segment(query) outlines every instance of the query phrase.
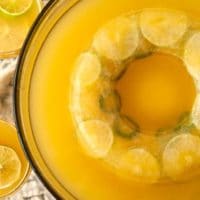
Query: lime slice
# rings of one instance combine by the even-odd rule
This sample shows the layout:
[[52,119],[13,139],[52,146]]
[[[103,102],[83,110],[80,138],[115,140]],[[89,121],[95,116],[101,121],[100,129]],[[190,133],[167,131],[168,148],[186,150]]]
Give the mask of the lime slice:
[[186,44],[185,49],[184,56],[184,60],[188,70],[190,74],[198,80],[200,79],[200,61],[199,57],[200,53],[200,32],[193,34],[191,38],[190,38]]
[[1,0],[0,3],[0,11],[1,11],[6,14],[9,15],[16,16],[21,15],[28,11],[30,8],[32,4],[33,0]]
[[21,163],[19,158],[15,151],[9,147],[4,146],[0,146],[0,189],[3,189],[8,187],[15,183],[20,176],[21,170]]
[[72,90],[70,102],[71,106],[71,111],[73,115],[74,120],[79,123],[79,122],[84,121],[90,119],[96,119],[104,121],[111,123],[114,117],[113,114],[109,113],[103,112],[100,106],[100,101],[99,101],[102,94],[104,94],[104,91],[110,91],[110,82],[107,80],[103,80],[100,78],[101,79],[97,81],[89,87],[83,87],[83,84],[77,84],[77,81],[72,82]]
[[98,120],[90,120],[82,122],[79,125],[79,129],[80,131],[78,135],[81,143],[88,154],[94,157],[98,158],[102,158],[106,156],[111,148],[113,143],[113,134],[111,129],[109,125],[106,123],[102,121]]
[[185,175],[186,177],[190,176],[191,175],[189,174],[194,172],[196,168],[200,167],[200,138],[197,136],[192,135],[188,134],[182,134],[177,136],[170,140],[168,144],[167,144],[163,153],[163,168],[165,173],[170,177],[175,180],[183,179]]
[[150,9],[142,12],[140,16],[140,24],[142,32],[145,38],[155,45],[163,47],[167,47],[172,45],[176,43],[178,40],[182,38],[187,29],[188,25],[188,20],[186,16],[181,12],[177,11],[173,11],[164,9]]
[[134,176],[136,180],[144,182],[156,182],[160,176],[160,167],[157,160],[156,159],[152,154],[144,149],[140,148],[134,148],[136,149],[132,149],[125,153],[126,154],[122,157],[121,164],[122,162],[122,167],[128,172]]
[[107,24],[103,28],[99,30],[95,36],[93,43],[93,46],[96,51],[101,55],[109,59],[113,60],[117,60],[117,61],[126,59],[130,57],[134,52],[136,49],[138,45],[139,39],[139,33],[136,19],[132,18],[133,19],[126,17],[120,17],[114,20],[113,20]]
[[192,111],[191,118],[192,116],[192,121],[197,128],[200,129],[200,94],[197,94],[194,105]]
[[77,68],[76,75],[76,81],[81,85],[85,86],[90,85],[96,81],[100,75],[101,71],[101,65],[100,61],[96,55],[89,52],[85,52],[87,53],[82,53],[78,59],[76,63]]

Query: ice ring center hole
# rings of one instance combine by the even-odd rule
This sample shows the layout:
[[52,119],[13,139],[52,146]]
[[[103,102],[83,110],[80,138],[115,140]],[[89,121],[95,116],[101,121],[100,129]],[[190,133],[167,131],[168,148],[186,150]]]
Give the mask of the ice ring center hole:
[[116,84],[116,88],[121,96],[122,106],[121,112],[126,114],[139,124],[141,132],[154,132],[161,128],[170,128],[176,125],[177,121],[183,113],[191,111],[192,106],[196,95],[196,91],[194,81],[187,71],[187,70],[182,60],[172,55],[159,53],[155,53],[150,56],[142,59],[136,60],[130,63],[126,71],[119,81]]

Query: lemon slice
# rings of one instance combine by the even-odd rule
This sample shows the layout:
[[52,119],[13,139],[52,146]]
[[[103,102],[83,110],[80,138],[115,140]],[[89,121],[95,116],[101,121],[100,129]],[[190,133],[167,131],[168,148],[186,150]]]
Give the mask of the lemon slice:
[[8,187],[15,183],[20,176],[21,170],[21,163],[19,158],[15,151],[9,147],[4,146],[0,146],[0,189],[3,189]]
[[139,39],[139,33],[136,19],[132,18],[133,19],[126,17],[120,17],[114,20],[113,20],[107,24],[103,28],[98,31],[94,38],[93,45],[94,49],[101,55],[109,59],[113,60],[117,60],[117,61],[126,59],[130,57],[134,52],[136,49],[138,45]]
[[192,121],[197,128],[200,129],[200,94],[197,94],[193,108],[191,116],[192,117]]
[[197,136],[192,135],[188,134],[182,134],[177,136],[170,140],[168,144],[167,144],[163,153],[163,168],[165,173],[170,177],[175,180],[178,180],[190,175],[190,173],[193,173],[193,170],[200,166],[200,138]]
[[185,49],[184,56],[184,60],[188,70],[190,74],[198,80],[200,79],[200,61],[199,57],[200,53],[200,32],[193,34],[191,38],[190,38],[186,44]]
[[140,24],[142,32],[146,39],[148,40],[155,45],[165,47],[170,46],[174,44],[180,39],[182,38],[187,29],[188,25],[188,20],[186,16],[181,12],[162,9],[150,9],[142,12],[140,16]]
[[1,11],[6,14],[9,15],[16,16],[21,15],[28,11],[30,8],[32,4],[33,0],[1,0],[0,3],[0,11]]
[[135,180],[146,182],[156,182],[160,176],[160,167],[157,160],[156,159],[152,154],[144,149],[140,148],[134,148],[136,149],[132,149],[125,153],[125,154],[122,158],[121,162],[124,169],[131,174],[137,179]]
[[81,85],[85,86],[90,85],[96,81],[100,75],[101,71],[101,65],[100,61],[96,55],[89,52],[88,52],[81,54],[76,63],[77,68],[76,77],[76,81],[80,83],[80,85]]
[[97,158],[102,158],[106,156],[111,148],[113,143],[113,134],[111,129],[109,125],[106,123],[102,121],[98,120],[90,120],[82,122],[79,125],[79,130],[80,132],[78,136],[79,136],[80,141],[84,148],[87,152],[90,155]]

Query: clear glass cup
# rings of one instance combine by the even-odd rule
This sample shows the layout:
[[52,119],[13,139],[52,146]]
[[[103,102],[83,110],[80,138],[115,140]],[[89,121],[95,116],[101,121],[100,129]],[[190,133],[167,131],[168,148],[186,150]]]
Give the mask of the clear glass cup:
[[0,10],[0,28],[1,26],[0,33],[0,44],[1,42],[0,51],[0,59],[7,58],[16,57],[19,53],[28,32],[33,22],[38,15],[42,8],[42,2],[39,0],[33,0],[33,1],[30,8],[22,14],[15,16],[10,15],[5,13]]
[[7,187],[0,189],[0,198],[2,198],[12,194],[19,190],[19,189],[27,179],[31,171],[31,168],[29,163],[27,159],[21,146],[20,142],[18,138],[17,132],[15,127],[7,122],[0,120],[1,137],[0,138],[0,145],[6,146],[12,148],[17,154],[21,162],[21,173],[17,181],[11,185]]

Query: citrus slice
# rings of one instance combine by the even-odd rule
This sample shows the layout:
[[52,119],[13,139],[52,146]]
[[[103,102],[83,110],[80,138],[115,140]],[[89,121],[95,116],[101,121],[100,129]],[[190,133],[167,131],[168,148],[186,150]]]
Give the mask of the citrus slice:
[[162,9],[150,9],[142,12],[140,16],[140,24],[142,32],[145,38],[155,45],[165,47],[170,46],[174,44],[180,39],[181,39],[185,32],[186,32],[188,25],[188,20],[186,16],[186,15],[181,12]]
[[109,125],[105,122],[98,120],[90,120],[82,122],[79,125],[79,129],[80,133],[78,134],[80,141],[84,148],[87,152],[90,155],[97,158],[102,158],[106,156],[111,148],[113,143],[113,134],[111,129]]
[[76,79],[80,84],[81,85],[85,86],[89,85],[93,83],[97,80],[100,75],[101,71],[101,65],[100,61],[96,55],[89,52],[88,52],[81,54],[77,61],[76,65],[77,67]]
[[184,56],[184,60],[188,70],[190,74],[198,80],[200,80],[200,61],[199,57],[200,53],[200,32],[196,32],[198,33],[193,34],[186,44],[185,49]]
[[160,176],[160,167],[157,160],[156,159],[151,153],[142,148],[134,148],[136,149],[132,149],[125,153],[125,154],[122,158],[121,163],[122,161],[122,167],[128,172],[134,176],[136,180],[146,182],[156,182]]
[[32,4],[33,0],[1,0],[0,3],[0,11],[1,11],[6,14],[9,15],[16,16],[21,15],[28,11],[30,8]]
[[163,168],[165,173],[170,177],[175,180],[184,179],[182,178],[186,177],[190,176],[190,173],[194,173],[195,169],[200,166],[200,137],[189,134],[182,134],[177,136],[170,140],[168,144],[167,144],[163,153]]
[[88,87],[83,87],[83,85],[77,84],[77,81],[74,81],[72,89],[71,102],[71,110],[74,117],[74,119],[77,123],[90,119],[96,119],[110,123],[112,123],[114,117],[112,113],[108,113],[104,112],[101,108],[100,102],[100,98],[104,93],[104,91],[110,91],[110,84],[107,80],[103,79],[104,80],[100,79],[93,84]]
[[191,116],[192,117],[192,121],[197,128],[198,129],[200,129],[200,94],[197,94],[193,108]]
[[139,39],[139,33],[136,19],[132,18],[133,19],[126,17],[120,17],[114,20],[113,20],[104,26],[103,28],[98,31],[94,38],[93,45],[94,49],[101,55],[109,59],[113,60],[117,60],[117,61],[126,59],[130,57],[134,52],[136,49],[138,45]]
[[19,158],[15,151],[9,147],[4,146],[0,146],[0,189],[6,188],[10,186],[17,181],[17,180],[20,176],[21,170],[21,163]]

